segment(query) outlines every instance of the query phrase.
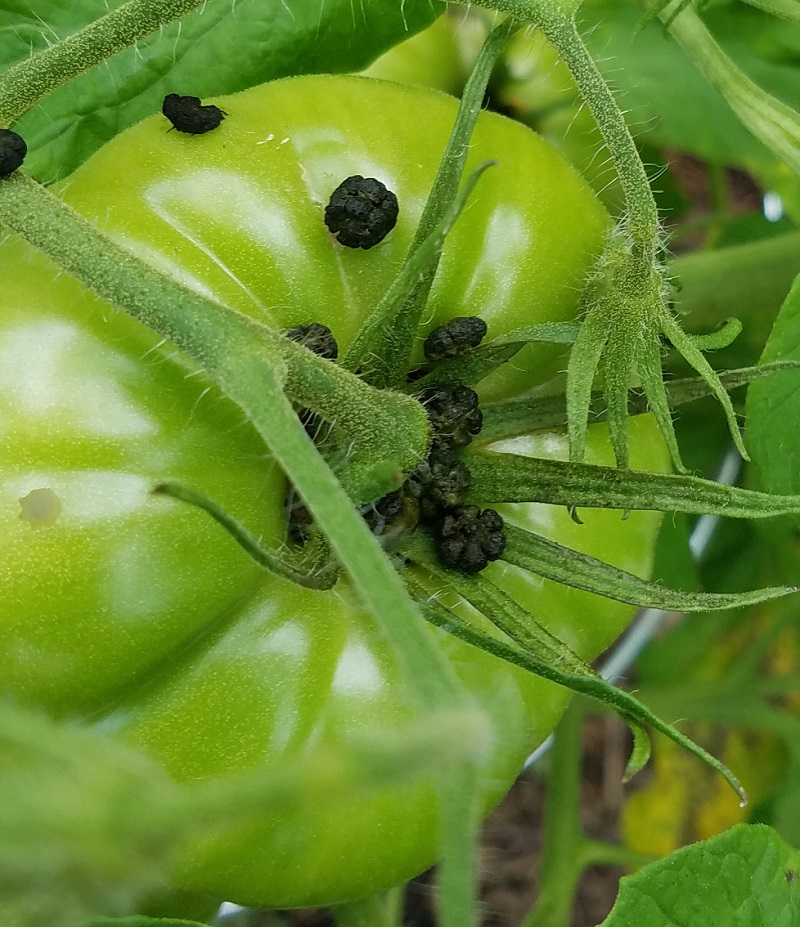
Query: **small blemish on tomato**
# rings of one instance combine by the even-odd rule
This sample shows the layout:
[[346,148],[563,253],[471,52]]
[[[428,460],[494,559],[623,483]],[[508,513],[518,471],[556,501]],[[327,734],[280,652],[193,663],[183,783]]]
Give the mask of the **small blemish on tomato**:
[[33,489],[25,496],[19,500],[20,508],[20,518],[35,527],[44,527],[52,525],[57,521],[62,509],[61,501],[55,492],[49,488]]

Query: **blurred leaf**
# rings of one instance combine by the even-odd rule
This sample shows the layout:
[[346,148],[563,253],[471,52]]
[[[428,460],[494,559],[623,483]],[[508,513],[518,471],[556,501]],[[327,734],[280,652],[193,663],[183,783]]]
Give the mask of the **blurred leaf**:
[[189,824],[178,814],[177,789],[155,765],[126,746],[68,725],[58,725],[39,715],[0,704],[0,884],[0,916],[5,927],[50,927],[73,924],[100,912],[124,914],[130,912],[144,895],[166,887],[173,849],[186,834]]
[[799,0],[744,0],[749,4],[767,12],[774,16],[785,19],[800,22],[800,4]]
[[[171,91],[205,97],[231,93],[276,78],[297,73],[360,70],[393,44],[432,22],[444,7],[435,0],[403,5],[393,0],[325,0],[276,0],[267,4],[260,0],[219,0],[205,4],[187,17],[65,85],[20,119],[15,127],[29,144],[26,167],[35,178],[49,183],[71,172],[102,144],[128,126],[159,110],[164,96]],[[65,3],[60,0],[0,0],[0,60],[7,66],[73,32],[121,4],[123,0],[83,0],[79,3]]]
[[[751,386],[747,399],[748,424],[747,437],[753,460],[757,466],[765,488],[773,492],[797,492],[800,488],[800,442],[796,423],[800,420],[800,371],[785,371]],[[798,277],[779,314],[763,355],[764,360],[800,358],[800,277]]]
[[743,164],[748,158],[764,158],[765,151],[740,124],[716,90],[698,73],[682,50],[666,34],[657,21],[638,31],[642,8],[635,4],[613,0],[597,0],[582,8],[587,20],[584,32],[588,44],[608,80],[618,89],[621,103],[628,113],[628,121],[637,135],[641,134],[655,142],[690,152],[710,162]]
[[602,927],[630,927],[636,923],[650,927],[795,927],[800,921],[800,853],[789,846],[771,829],[763,825],[743,825],[734,827],[718,837],[680,850],[663,860],[651,864],[623,880],[617,902]]
[[800,769],[794,768],[771,797],[758,810],[758,820],[771,825],[778,831],[783,838],[792,843],[800,842]]

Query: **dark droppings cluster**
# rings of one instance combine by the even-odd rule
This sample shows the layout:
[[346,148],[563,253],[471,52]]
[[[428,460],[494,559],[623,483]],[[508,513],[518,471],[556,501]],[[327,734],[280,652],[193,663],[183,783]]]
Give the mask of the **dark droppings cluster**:
[[433,387],[423,391],[419,397],[425,408],[433,430],[433,445],[436,449],[463,447],[469,444],[482,428],[483,417],[479,405],[479,397],[475,391],[465,385],[458,385],[451,387]]
[[347,178],[334,190],[324,212],[324,222],[329,231],[337,236],[339,243],[349,248],[368,249],[380,243],[396,225],[399,212],[397,197],[382,182],[374,178],[365,178],[359,174]]
[[[407,535],[421,525],[431,532],[443,565],[473,575],[501,556],[505,546],[504,521],[496,511],[463,504],[470,482],[470,472],[456,452],[470,443],[483,427],[477,392],[463,384],[429,387],[418,395],[431,424],[432,438],[429,453],[408,476],[400,488],[359,509],[374,534],[389,548],[401,545]],[[347,247],[368,249],[382,240],[394,227],[398,214],[397,198],[378,180],[355,175],[345,179],[334,192],[324,212],[324,225]],[[466,355],[477,347],[487,333],[486,322],[476,317],[458,317],[431,331],[425,342],[424,352],[429,365]],[[285,335],[332,362],[338,358],[338,345],[329,327],[314,322],[289,329]],[[312,528],[311,514],[291,486],[286,500],[290,540],[304,544]],[[308,410],[298,412],[308,432],[314,437],[321,431],[316,416]]]
[[479,346],[487,332],[487,324],[478,317],[457,317],[431,331],[424,343],[423,349],[426,359],[430,362],[437,362],[467,355],[475,348]]
[[483,570],[488,564],[501,556],[506,544],[503,519],[494,509],[481,509],[473,505],[458,505],[445,510],[443,517],[436,525],[438,554],[443,564],[448,567],[468,574],[472,574]]
[[163,99],[162,112],[176,130],[187,134],[200,135],[217,128],[221,123],[227,114],[218,107],[212,104],[203,105],[200,98],[193,96],[185,96],[174,93],[170,93]]
[[[407,535],[420,525],[426,527],[434,537],[441,562],[449,568],[470,574],[478,572],[500,557],[505,547],[503,519],[496,511],[463,504],[470,482],[470,471],[457,454],[457,449],[466,446],[481,429],[482,419],[477,392],[464,385],[426,389],[419,396],[431,423],[432,439],[429,453],[408,476],[403,485],[375,502],[362,506],[359,510],[370,528],[387,548],[398,546]],[[338,355],[338,345],[329,328],[318,322],[289,329],[285,334],[321,356],[334,361]],[[291,487],[286,505],[290,540],[301,545],[308,539],[313,522],[310,512]],[[312,436],[319,431],[317,418],[308,410],[300,410],[300,416]],[[471,326],[473,332],[480,326]]]

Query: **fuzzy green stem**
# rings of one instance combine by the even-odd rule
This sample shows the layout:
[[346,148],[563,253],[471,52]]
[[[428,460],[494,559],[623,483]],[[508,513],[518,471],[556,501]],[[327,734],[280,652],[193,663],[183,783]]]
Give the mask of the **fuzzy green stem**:
[[455,768],[439,789],[441,810],[440,841],[442,856],[438,877],[440,927],[474,927],[477,923],[477,894],[478,848],[480,817],[480,797],[479,765],[466,762]]
[[7,127],[45,96],[83,72],[99,64],[165,25],[177,19],[210,0],[131,0],[75,33],[7,69],[0,77],[0,126]]
[[539,27],[567,66],[579,89],[582,100],[589,107],[606,144],[620,180],[626,203],[625,227],[632,241],[634,255],[641,258],[644,271],[650,271],[653,249],[659,230],[658,212],[644,166],[633,138],[611,90],[590,54],[578,31],[573,12],[554,0],[493,0],[492,6]]

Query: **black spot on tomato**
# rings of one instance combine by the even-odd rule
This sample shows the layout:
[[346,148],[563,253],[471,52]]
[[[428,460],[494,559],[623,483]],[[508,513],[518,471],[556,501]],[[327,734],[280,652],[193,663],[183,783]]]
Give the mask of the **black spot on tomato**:
[[324,212],[324,222],[329,231],[338,237],[338,241],[346,247],[368,249],[378,244],[395,226],[399,212],[396,195],[377,179],[355,175],[345,179],[333,192]]
[[182,96],[174,93],[165,96],[162,106],[162,113],[171,122],[173,127],[183,133],[200,135],[217,128],[228,113],[213,104],[203,105],[199,97],[189,96]]
[[27,153],[27,146],[23,138],[14,131],[7,129],[0,129],[0,176],[9,176],[21,166]]

